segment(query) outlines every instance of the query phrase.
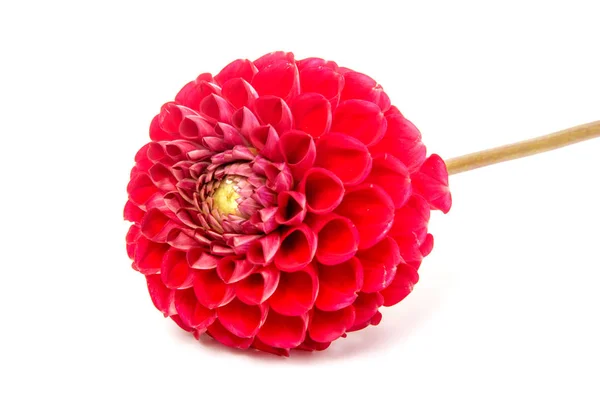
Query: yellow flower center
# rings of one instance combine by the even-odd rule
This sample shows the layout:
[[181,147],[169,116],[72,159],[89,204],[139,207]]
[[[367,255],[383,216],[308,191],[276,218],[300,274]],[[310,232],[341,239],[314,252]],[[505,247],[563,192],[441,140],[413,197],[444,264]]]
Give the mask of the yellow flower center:
[[225,179],[215,191],[213,195],[213,208],[217,209],[223,216],[234,214],[238,215],[238,204],[237,200],[241,196],[236,192],[233,180]]

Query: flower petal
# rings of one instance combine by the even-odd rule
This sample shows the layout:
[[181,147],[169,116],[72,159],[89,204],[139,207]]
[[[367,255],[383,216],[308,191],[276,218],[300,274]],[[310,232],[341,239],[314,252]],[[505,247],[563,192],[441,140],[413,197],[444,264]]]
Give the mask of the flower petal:
[[183,290],[176,290],[174,297],[174,305],[179,317],[183,324],[192,329],[204,329],[213,323],[216,318],[216,312],[201,305],[197,300],[193,289],[187,289]]
[[292,111],[294,122],[294,127],[299,130],[304,131],[314,137],[317,138],[329,132],[332,122],[331,104],[323,95],[316,93],[304,93],[297,97],[292,104]]
[[369,325],[378,323],[377,314],[379,314],[378,309],[384,304],[384,299],[381,293],[359,293],[357,298],[352,305],[356,315],[354,325],[348,331],[354,331],[362,329]]
[[231,123],[231,118],[234,111],[233,106],[226,101],[226,100],[219,96],[212,94],[203,99],[200,105],[200,112],[210,121],[218,122]]
[[319,291],[315,306],[319,309],[325,311],[335,311],[348,306],[353,303],[362,287],[363,281],[363,277],[362,266],[357,258],[355,257],[341,264],[329,266],[319,266]]
[[304,174],[314,163],[316,156],[316,149],[314,141],[311,136],[304,132],[296,130],[291,130],[280,136],[280,147],[284,158],[291,170],[293,176],[295,180],[300,180]]
[[405,264],[399,264],[397,270],[396,275],[391,285],[384,289],[381,293],[383,296],[385,306],[391,306],[396,304],[405,298],[413,289],[415,284],[418,282],[419,278],[417,271],[412,266]]
[[412,195],[405,205],[395,211],[393,227],[389,230],[389,235],[396,238],[401,237],[410,237],[415,236],[420,241],[424,239],[427,232],[427,228],[430,217],[430,208],[425,199],[417,195]]
[[301,344],[305,337],[308,323],[308,315],[296,316],[287,316],[279,314],[274,311],[270,311],[264,324],[258,333],[257,337],[264,343],[277,348],[293,348]]
[[427,158],[417,173],[412,176],[414,190],[428,201],[432,208],[439,210],[446,214],[450,209],[452,204],[452,199],[448,184],[448,174],[445,163],[438,155],[434,154]]
[[330,66],[325,65],[321,66],[304,67],[300,73],[300,81],[302,92],[311,92],[318,93],[322,95],[331,102],[333,107],[337,106],[344,84],[344,77],[333,68]]
[[386,132],[387,126],[387,121],[379,107],[374,103],[362,100],[348,100],[343,102],[338,106],[333,115],[332,131],[344,133],[359,140],[368,146],[376,143],[381,140]]
[[227,256],[219,260],[216,270],[219,276],[224,283],[231,284],[237,282],[245,278],[253,272],[256,268],[256,266],[245,259],[242,259],[236,256]]
[[307,211],[306,202],[306,198],[304,194],[296,191],[283,191],[278,196],[278,212],[276,215],[276,220],[279,224],[286,225],[296,225],[302,223]]
[[249,107],[253,106],[258,96],[258,94],[251,84],[243,78],[234,78],[229,80],[223,85],[222,92],[223,97],[236,108]]
[[355,185],[363,181],[371,171],[372,163],[371,155],[365,145],[356,139],[344,134],[334,133],[330,133],[320,138],[316,145],[317,154],[315,162],[315,166],[321,167],[331,171],[346,185]]
[[248,249],[247,256],[248,261],[254,264],[263,265],[270,263],[272,261],[279,249],[281,244],[281,236],[277,233],[270,233],[264,237],[251,243]]
[[357,256],[363,266],[364,280],[362,291],[368,293],[380,291],[388,286],[394,278],[396,271],[396,266],[401,260],[399,248],[395,241],[391,237],[387,237],[369,249],[358,251]]
[[281,314],[290,316],[306,314],[312,308],[316,299],[319,287],[319,280],[314,266],[312,264],[299,271],[290,273],[286,272],[281,272],[279,283],[275,292],[272,296],[269,301],[271,308]]
[[406,202],[412,193],[410,173],[404,164],[396,158],[386,153],[374,156],[373,161],[373,166],[371,172],[365,181],[367,183],[371,183],[376,184],[383,188],[392,200],[396,208],[402,207]]
[[266,125],[264,126],[260,126],[251,131],[249,137],[252,144],[259,152],[263,156],[268,159],[275,162],[280,162],[284,160],[279,145],[279,136],[276,130],[271,125]]
[[319,309],[315,309],[313,313],[309,324],[308,331],[311,338],[315,341],[324,343],[333,341],[344,335],[347,330],[354,324],[355,318],[354,308],[351,305],[342,309],[335,311],[320,311]]
[[218,258],[208,253],[202,248],[193,248],[188,251],[186,255],[188,264],[191,268],[203,270],[212,269],[217,268]]
[[366,100],[377,104],[383,112],[387,111],[391,105],[389,98],[380,85],[377,84],[376,81],[368,76],[358,72],[351,71],[344,74],[345,83],[344,88],[341,94],[341,100],[356,99]]
[[216,308],[225,305],[235,298],[235,293],[233,287],[224,283],[219,277],[215,269],[210,270],[203,270],[195,271],[195,275],[193,283],[194,291],[199,302],[206,307],[210,309]]
[[254,106],[255,111],[261,123],[265,125],[270,125],[280,134],[281,134],[291,129],[292,125],[292,113],[285,101],[278,97],[270,95],[264,95],[256,99]]
[[223,327],[236,336],[243,338],[250,338],[256,335],[258,331],[265,321],[268,313],[268,305],[248,305],[237,299],[235,299],[228,304],[217,309],[217,315],[219,320]]
[[174,303],[174,297],[175,291],[167,288],[162,281],[160,275],[148,275],[146,277],[147,285],[151,299],[156,308],[163,313],[164,317],[175,315],[176,311]]
[[332,265],[342,263],[354,256],[358,249],[359,235],[357,230],[353,223],[347,218],[331,213],[317,217],[312,217],[308,223],[317,235],[318,239],[318,245],[316,253],[316,258],[321,264],[328,265]]
[[141,235],[137,240],[135,246],[133,268],[145,275],[156,274],[160,272],[163,257],[169,248],[167,244],[153,242]]
[[286,60],[282,60],[271,64],[262,69],[257,65],[259,71],[254,77],[252,81],[252,85],[260,95],[273,95],[281,98],[286,101],[299,94],[300,90],[299,79],[299,74],[295,64]]
[[394,219],[394,205],[392,201],[382,188],[375,185],[371,185],[366,184],[358,187],[347,193],[335,212],[348,218],[354,223],[358,230],[360,238],[359,247],[360,250],[369,248],[385,238],[386,235],[392,226]]
[[246,107],[242,107],[236,111],[232,116],[232,125],[239,130],[240,134],[249,140],[250,132],[259,126],[260,124],[257,118],[251,110]]
[[193,282],[194,276],[189,267],[186,258],[186,252],[171,248],[164,254],[161,266],[161,277],[164,284],[171,289],[186,289],[192,286]]
[[280,277],[280,271],[273,266],[268,266],[259,269],[235,285],[235,291],[238,298],[243,302],[250,305],[257,305],[263,303],[273,295],[279,283]]
[[216,75],[215,75],[214,79],[219,85],[223,87],[225,83],[232,79],[237,78],[241,78],[247,81],[251,81],[253,77],[258,70],[254,64],[250,61],[246,59],[237,59],[226,66]]
[[313,168],[308,170],[298,185],[298,191],[306,195],[306,207],[310,212],[318,214],[330,213],[340,204],[344,197],[344,189],[343,182],[331,171],[321,168]]
[[225,345],[231,347],[241,349],[246,349],[250,347],[253,341],[253,338],[242,338],[237,336],[233,334],[224,327],[218,319],[207,328],[207,333],[216,340]]
[[317,238],[313,231],[305,224],[300,225],[287,229],[283,234],[281,238],[281,245],[274,258],[274,263],[280,270],[288,272],[293,272],[301,269],[310,263],[314,257],[317,246]]

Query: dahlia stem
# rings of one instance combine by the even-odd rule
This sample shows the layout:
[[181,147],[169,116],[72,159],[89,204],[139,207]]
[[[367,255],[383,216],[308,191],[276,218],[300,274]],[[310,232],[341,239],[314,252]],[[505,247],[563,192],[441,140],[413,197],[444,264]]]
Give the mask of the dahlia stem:
[[456,174],[486,166],[511,160],[529,156],[548,151],[594,138],[600,137],[600,121],[597,121],[573,127],[554,133],[519,142],[477,152],[446,160],[446,163],[449,175]]

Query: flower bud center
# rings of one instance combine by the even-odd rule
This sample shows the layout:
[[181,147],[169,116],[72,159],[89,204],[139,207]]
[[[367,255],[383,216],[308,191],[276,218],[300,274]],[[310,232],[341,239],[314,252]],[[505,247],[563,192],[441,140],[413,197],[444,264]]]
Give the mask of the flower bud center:
[[221,215],[225,216],[230,214],[239,215],[238,206],[238,200],[240,196],[236,189],[236,185],[233,180],[228,178],[223,181],[215,191],[213,194],[213,208],[217,210]]

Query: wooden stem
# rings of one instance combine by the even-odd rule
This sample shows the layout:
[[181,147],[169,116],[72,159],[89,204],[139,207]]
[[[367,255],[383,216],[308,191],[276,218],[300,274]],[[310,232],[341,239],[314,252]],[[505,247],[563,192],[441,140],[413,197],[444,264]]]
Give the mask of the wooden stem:
[[552,150],[579,142],[598,137],[600,137],[600,121],[596,121],[590,123],[573,127],[551,134],[503,146],[469,154],[454,158],[449,159],[445,161],[447,166],[449,175],[456,174],[486,166],[532,155]]

